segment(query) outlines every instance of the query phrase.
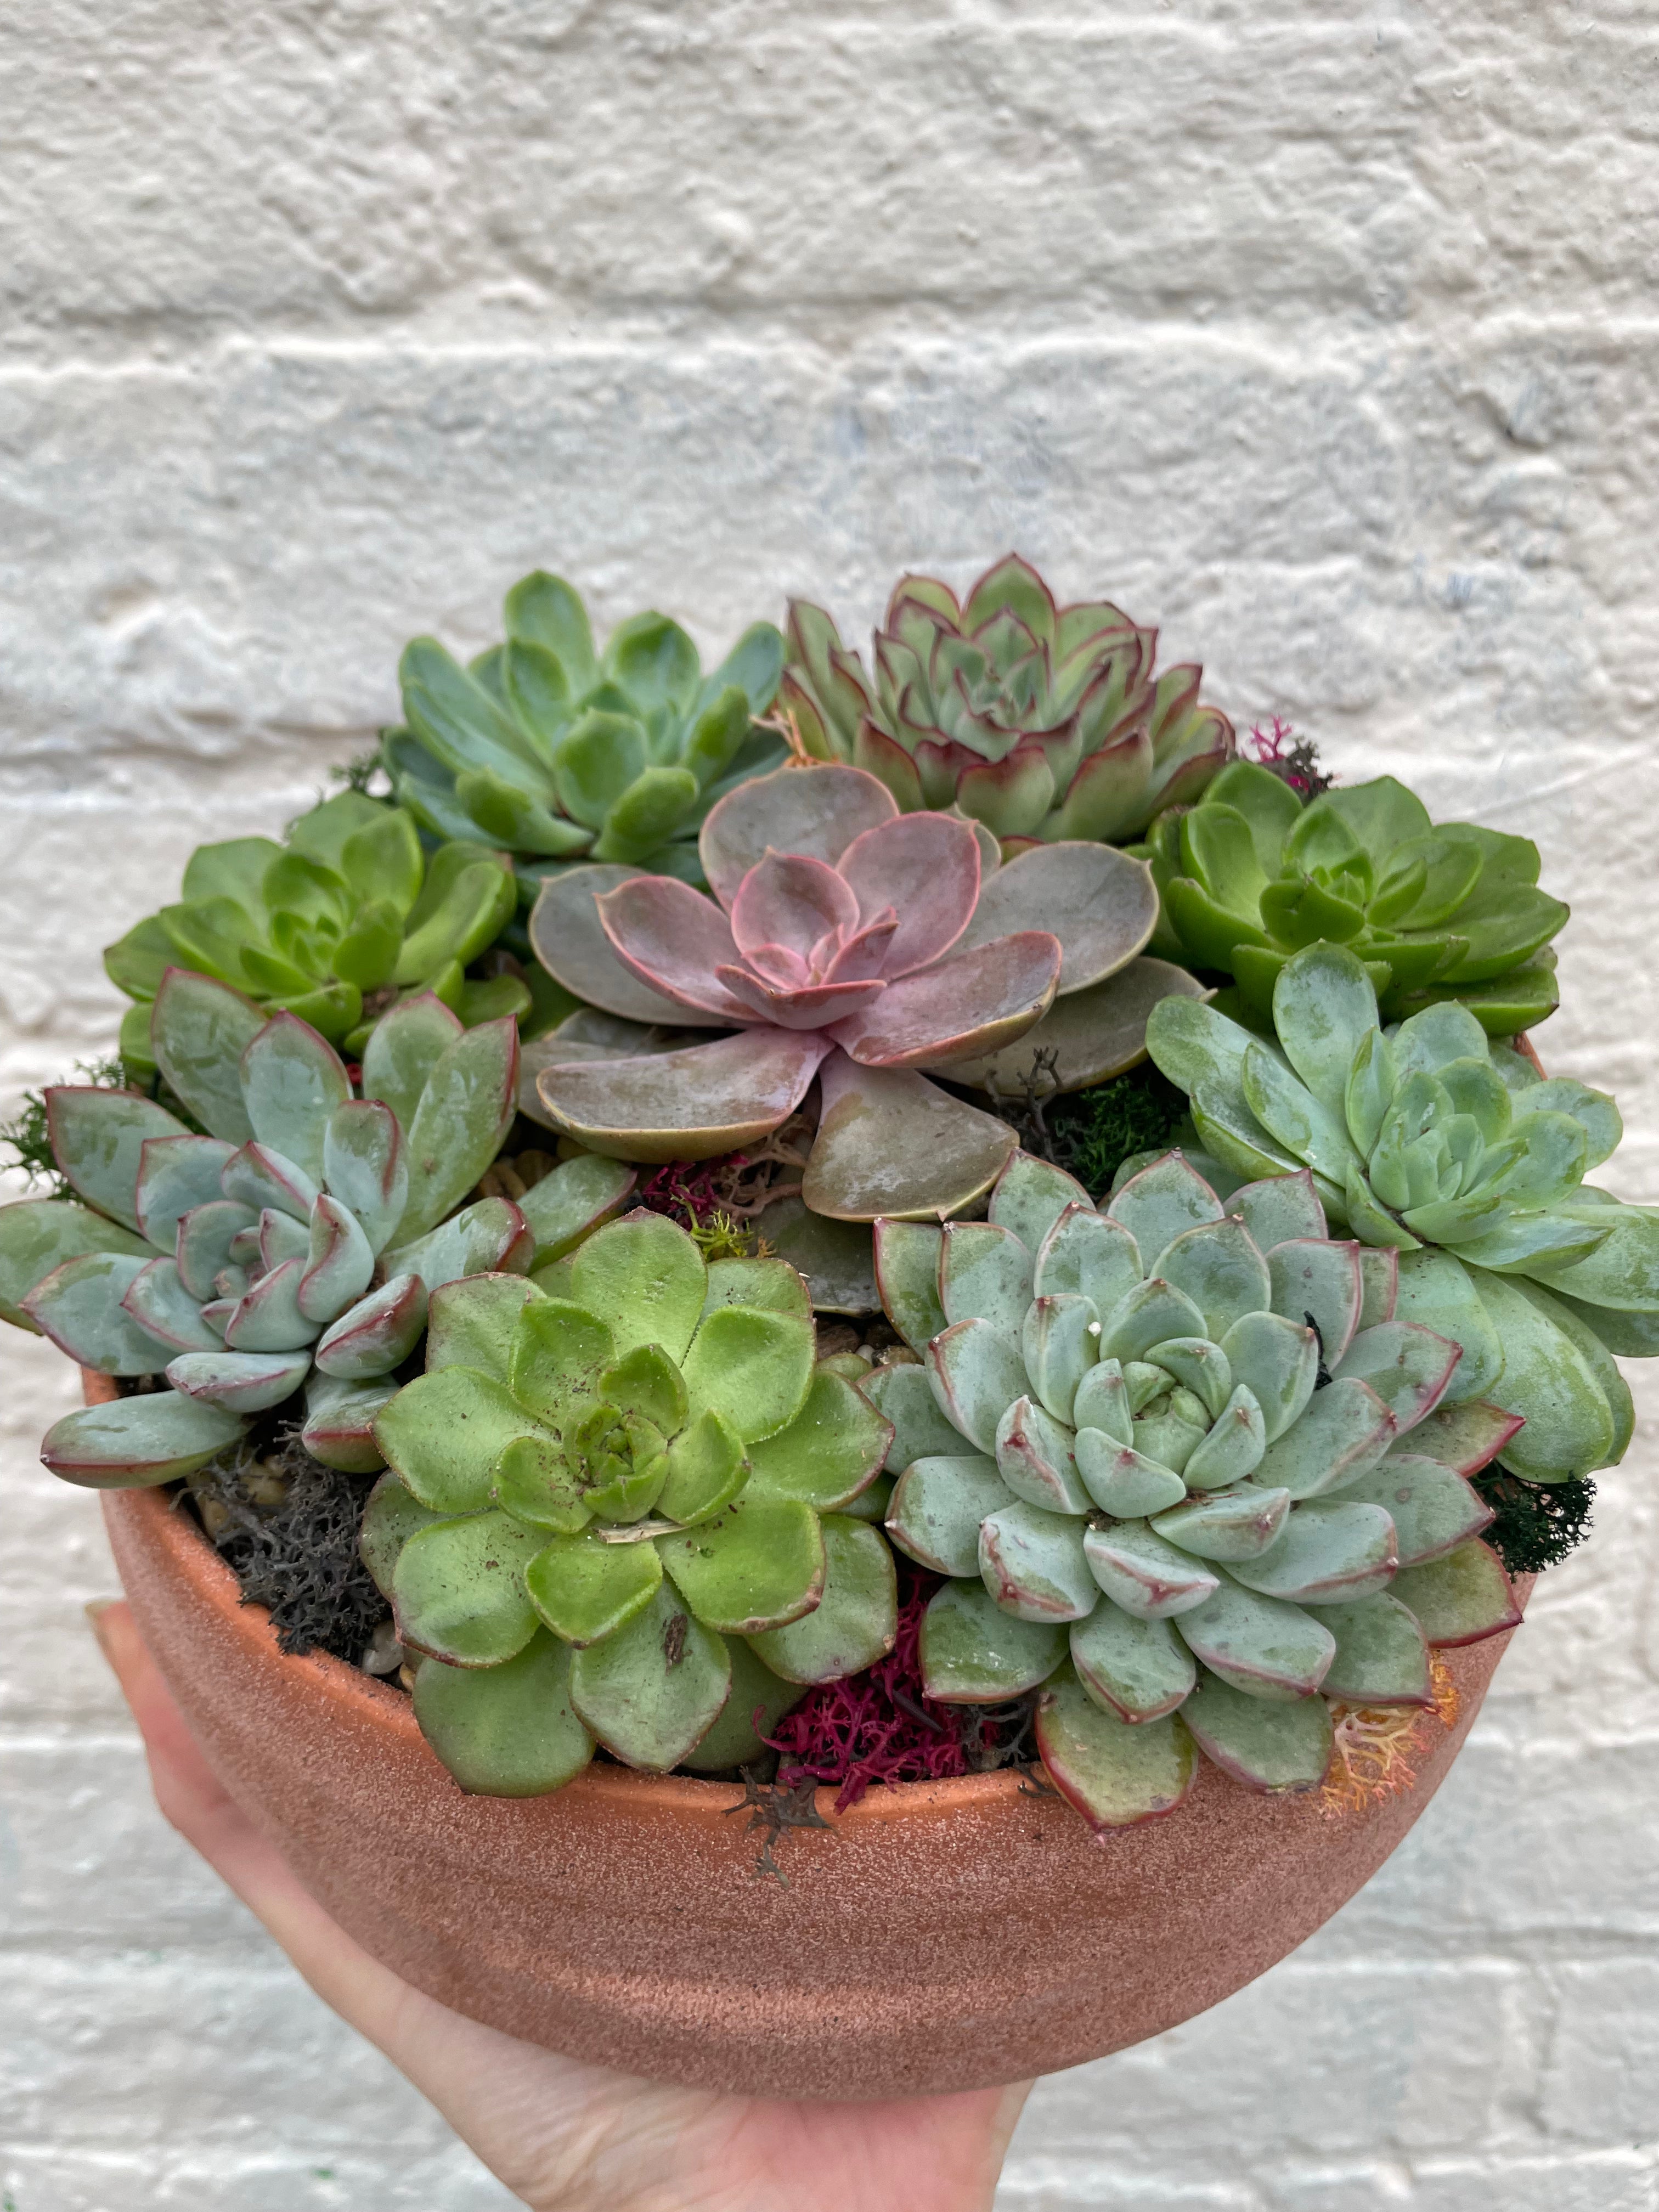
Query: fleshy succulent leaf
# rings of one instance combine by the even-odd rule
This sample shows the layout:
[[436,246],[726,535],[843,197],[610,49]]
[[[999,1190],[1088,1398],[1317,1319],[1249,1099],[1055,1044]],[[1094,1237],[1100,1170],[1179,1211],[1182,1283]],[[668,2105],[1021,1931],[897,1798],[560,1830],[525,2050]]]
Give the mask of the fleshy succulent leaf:
[[331,1115],[351,1097],[351,1086],[343,1064],[331,1045],[307,1024],[287,1012],[276,1014],[249,1042],[241,1055],[240,1070],[244,1100],[255,1138],[264,1146],[294,1161],[315,1183],[324,1176],[325,1135]]
[[824,1107],[802,1193],[812,1210],[843,1220],[881,1218],[941,1218],[958,1211],[991,1188],[1016,1149],[1015,1133],[999,1120],[956,1099],[908,1069],[861,1067],[839,1052],[824,1061],[819,1073]]
[[515,1023],[506,1020],[487,1022],[454,1039],[432,1066],[408,1130],[410,1197],[397,1233],[406,1243],[437,1224],[472,1186],[494,1158],[514,1117],[517,1084],[518,1042]]
[[665,1579],[649,1604],[613,1636],[574,1655],[571,1673],[571,1702],[580,1718],[608,1750],[627,1765],[665,1773],[691,1753],[720,1715],[732,1686],[732,1667],[725,1640],[691,1615],[673,1584]]
[[243,994],[205,975],[175,968],[168,970],[157,993],[151,1018],[151,1040],[156,1062],[171,1091],[210,1135],[239,1146],[254,1135],[239,1080],[241,1054],[267,1022],[264,1011]]
[[170,1348],[166,1340],[153,1333],[127,1304],[133,1286],[147,1272],[147,1262],[137,1255],[93,1250],[63,1264],[35,1285],[23,1303],[23,1310],[32,1325],[78,1364],[113,1376],[151,1374],[167,1364]]
[[1206,1603],[1218,1591],[1220,1578],[1196,1559],[1155,1534],[1142,1519],[1132,1519],[1091,1525],[1085,1532],[1085,1549],[1091,1573],[1106,1596],[1136,1620],[1174,1619]]
[[1000,1176],[990,1199],[987,1215],[992,1224],[1010,1231],[1034,1255],[1068,1206],[1091,1206],[1087,1192],[1077,1180],[1062,1170],[1024,1151],[1016,1151]]
[[163,1108],[137,1092],[88,1086],[57,1085],[44,1093],[48,1131],[54,1158],[67,1182],[90,1205],[131,1231],[141,1229],[136,1195],[144,1146],[155,1139],[175,1139],[187,1134],[182,1125]]
[[892,1650],[896,1636],[896,1579],[890,1553],[877,1530],[840,1514],[829,1514],[821,1522],[826,1567],[818,1604],[793,1622],[753,1633],[750,1646],[773,1672],[787,1681],[810,1685],[838,1680],[867,1668]]
[[1014,1502],[1014,1494],[1000,1477],[994,1461],[980,1455],[916,1456],[908,1465],[893,1491],[886,1525],[894,1541],[910,1557],[937,1573],[965,1578],[979,1572],[979,1526],[990,1515]]
[[1037,1705],[1036,1739],[1045,1770],[1060,1792],[1101,1834],[1173,1812],[1184,1802],[1196,1779],[1198,1759],[1193,1740],[1178,1715],[1129,1721],[1098,1704],[1069,1662],[1048,1682]]
[[455,1667],[428,1657],[416,1667],[412,1705],[420,1729],[460,1787],[471,1793],[503,1797],[533,1797],[562,1787],[581,1771],[592,1758],[594,1739],[575,1714],[569,1698],[570,1653],[555,1637],[537,1635],[515,1657],[484,1668]]
[[730,1305],[718,1309],[702,1320],[682,1364],[692,1418],[709,1409],[720,1414],[747,1445],[773,1436],[794,1419],[805,1401],[812,1377],[815,1347],[811,1327],[794,1316]]
[[410,1534],[398,1553],[393,1574],[392,1600],[399,1638],[405,1646],[458,1666],[489,1667],[511,1658],[525,1648],[537,1631],[538,1619],[526,1589],[525,1571],[543,1540],[502,1512],[492,1510],[433,1522]]
[[1471,1538],[1447,1554],[1401,1571],[1392,1592],[1410,1611],[1433,1646],[1455,1646],[1480,1640],[1517,1625],[1522,1615],[1509,1579],[1496,1554],[1477,1538]]
[[1274,1540],[1261,1552],[1230,1565],[1234,1580],[1267,1596],[1316,1604],[1346,1601],[1378,1592],[1392,1580],[1397,1562],[1397,1545],[1394,1522],[1384,1507],[1346,1498],[1308,1502],[1287,1516]]
[[929,1601],[921,1631],[920,1652],[926,1697],[941,1703],[998,1703],[1022,1694],[1048,1680],[1066,1654],[1066,1630],[1063,1624],[1021,1620],[1000,1607],[979,1582],[947,1582]]
[[120,1254],[148,1261],[155,1249],[142,1237],[70,1200],[33,1199],[0,1208],[0,1317],[19,1327],[33,1329],[21,1302],[56,1268],[93,1252]]
[[1256,1699],[1292,1699],[1306,1698],[1320,1686],[1335,1649],[1330,1631],[1295,1605],[1243,1587],[1230,1577],[1200,1603],[1178,1615],[1178,1631],[1197,1659],[1229,1685]]
[[651,1603],[663,1579],[662,1564],[654,1547],[647,1543],[613,1544],[585,1531],[556,1535],[530,1559],[525,1571],[525,1584],[531,1603],[547,1626],[564,1642],[581,1649],[605,1640]]
[[101,1489],[151,1486],[191,1474],[241,1436],[244,1424],[232,1413],[170,1391],[131,1396],[79,1410],[60,1419],[47,1433],[40,1451],[44,1465],[61,1478],[82,1486]]
[[820,1366],[814,1370],[803,1405],[790,1423],[750,1448],[750,1475],[745,1494],[750,1498],[795,1498],[826,1513],[847,1504],[873,1480],[885,1462],[896,1430],[849,1382]]
[[1231,1778],[1248,1787],[1276,1794],[1316,1788],[1324,1779],[1334,1750],[1334,1727],[1325,1699],[1311,1695],[1281,1703],[1249,1694],[1221,1674],[1202,1669],[1198,1686],[1182,1709],[1182,1717],[1204,1753]]
[[863,1395],[893,1426],[894,1436],[884,1463],[889,1472],[901,1473],[918,1458],[933,1455],[959,1455],[964,1439],[939,1406],[925,1366],[915,1364],[880,1367],[866,1376],[861,1387]]

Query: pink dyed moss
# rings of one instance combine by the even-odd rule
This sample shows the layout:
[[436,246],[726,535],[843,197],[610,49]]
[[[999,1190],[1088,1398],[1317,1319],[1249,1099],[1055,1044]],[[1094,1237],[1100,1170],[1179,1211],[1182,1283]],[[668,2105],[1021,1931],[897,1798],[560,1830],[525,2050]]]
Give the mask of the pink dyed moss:
[[838,1813],[858,1802],[871,1784],[950,1778],[1006,1763],[998,1754],[1010,1735],[1005,1708],[994,1718],[981,1709],[935,1703],[923,1694],[919,1646],[921,1620],[940,1579],[900,1557],[896,1560],[900,1579],[896,1638],[892,1652],[866,1671],[817,1688],[779,1723],[775,1733],[764,1740],[781,1754],[777,1784],[788,1790],[808,1781],[840,1787],[835,1807]]

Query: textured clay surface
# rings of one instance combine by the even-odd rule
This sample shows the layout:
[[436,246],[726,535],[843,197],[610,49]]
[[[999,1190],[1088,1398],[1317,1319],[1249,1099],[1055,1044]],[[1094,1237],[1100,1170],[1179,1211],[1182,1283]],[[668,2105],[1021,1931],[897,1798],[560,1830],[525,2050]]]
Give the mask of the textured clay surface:
[[262,1608],[239,1606],[234,1575],[160,1492],[108,1493],[103,1504],[114,1556],[145,1638],[223,1784],[347,1930],[399,1973],[444,2002],[519,2037],[638,2074],[720,2089],[846,2099],[978,2087],[1066,2067],[1140,2041],[1214,2004],[1279,1960],[1346,1901],[1395,1846],[1431,1797],[1468,1730],[1507,1637],[1446,1655],[1461,1697],[1455,1726],[1435,1732],[1410,1787],[1364,1811],[1331,1817],[1315,1796],[1273,1799],[1243,1790],[1204,1762],[1195,1792],[1175,1814],[1097,1842],[1072,1809],[1013,1773],[878,1789],[840,1818],[826,1790],[817,1802],[832,1832],[789,1830],[776,1849],[788,1886],[762,1875],[732,1786],[595,1765],[561,1792],[528,1802],[465,1796],[422,1742],[406,1697],[326,1656],[283,1658]]

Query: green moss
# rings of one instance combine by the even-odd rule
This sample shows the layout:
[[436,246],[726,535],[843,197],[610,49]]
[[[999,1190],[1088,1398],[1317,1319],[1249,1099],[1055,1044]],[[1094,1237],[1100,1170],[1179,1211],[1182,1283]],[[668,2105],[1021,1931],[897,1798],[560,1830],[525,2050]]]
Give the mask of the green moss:
[[707,1262],[730,1258],[747,1258],[766,1255],[763,1242],[751,1229],[723,1209],[717,1210],[688,1224],[688,1232]]
[[[1121,1162],[1136,1152],[1160,1148],[1170,1142],[1188,1110],[1187,1097],[1149,1061],[1103,1085],[1052,1101],[1042,1110],[1047,1156],[1076,1176],[1097,1200],[1109,1192]],[[1029,1142],[1030,1133],[1022,1130],[1022,1139]]]

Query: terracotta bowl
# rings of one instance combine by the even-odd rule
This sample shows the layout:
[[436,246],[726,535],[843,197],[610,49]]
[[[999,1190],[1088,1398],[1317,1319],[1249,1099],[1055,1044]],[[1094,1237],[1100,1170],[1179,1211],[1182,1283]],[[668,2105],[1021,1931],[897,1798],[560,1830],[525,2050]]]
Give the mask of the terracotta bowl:
[[[787,1830],[775,1849],[787,1885],[763,1875],[733,1786],[595,1765],[560,1793],[526,1802],[465,1796],[426,1746],[404,1693],[331,1658],[282,1656],[264,1607],[240,1606],[235,1577],[165,1493],[133,1490],[102,1498],[116,1561],[143,1635],[223,1786],[346,1930],[412,1984],[462,2013],[563,2054],[686,2085],[783,2097],[869,2099],[996,2085],[1090,2060],[1152,2036],[1218,2002],[1283,1958],[1351,1898],[1401,1841],[1444,1777],[1476,1714],[1508,1635],[1444,1655],[1459,1696],[1454,1725],[1424,1720],[1404,1788],[1358,1810],[1336,1811],[1319,1795],[1274,1798],[1245,1790],[1209,1765],[1177,1814],[1098,1842],[1071,1808],[1012,1773],[877,1789],[839,1818],[828,1790],[817,1796],[830,1832]],[[88,1376],[88,1397],[112,1395],[105,1378]]]

